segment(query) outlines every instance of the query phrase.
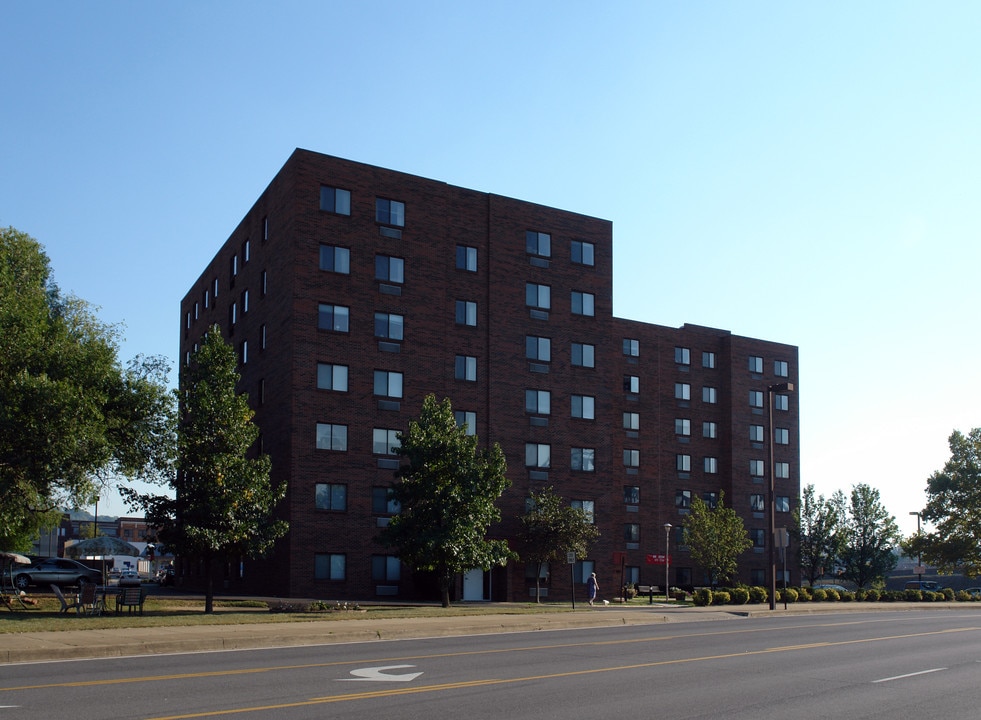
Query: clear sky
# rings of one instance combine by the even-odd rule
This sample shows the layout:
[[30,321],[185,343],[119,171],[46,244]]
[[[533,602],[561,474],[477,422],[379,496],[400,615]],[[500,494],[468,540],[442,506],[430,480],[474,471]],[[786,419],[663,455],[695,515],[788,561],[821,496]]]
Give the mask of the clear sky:
[[[671,326],[693,323],[800,346],[801,480],[826,494],[864,482],[876,487],[906,533],[914,531],[928,475],[946,462],[949,432],[981,425],[979,306],[981,127],[981,2],[588,2],[333,1],[221,2],[0,2],[0,224],[28,232],[46,246],[59,286],[98,306],[103,321],[126,324],[122,358],[158,353],[177,363],[181,297],[292,152],[299,147],[611,220],[614,225],[614,311],[617,316]],[[104,498],[106,512],[125,513],[119,498]]]

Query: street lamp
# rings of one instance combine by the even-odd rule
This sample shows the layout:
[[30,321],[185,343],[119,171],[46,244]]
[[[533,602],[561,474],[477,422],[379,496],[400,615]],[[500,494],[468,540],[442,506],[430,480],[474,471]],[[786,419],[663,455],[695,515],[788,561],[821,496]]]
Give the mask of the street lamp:
[[777,393],[794,391],[794,385],[788,382],[767,385],[768,412],[769,475],[768,498],[769,527],[768,550],[769,598],[769,610],[775,610],[776,604],[776,571],[775,548],[776,535],[775,512],[775,476],[774,443],[775,433],[773,418],[774,406],[774,395]]
[[669,523],[664,524],[665,534],[665,602],[667,602],[669,598],[669,578],[670,556],[670,532],[673,526]]
[[917,542],[918,540],[917,548],[918,552],[917,557],[917,574],[920,585],[920,589],[922,589],[922,571],[923,569],[921,559],[921,549],[920,545],[921,529],[920,523],[921,519],[921,513],[917,511],[912,511],[908,514],[917,516]]

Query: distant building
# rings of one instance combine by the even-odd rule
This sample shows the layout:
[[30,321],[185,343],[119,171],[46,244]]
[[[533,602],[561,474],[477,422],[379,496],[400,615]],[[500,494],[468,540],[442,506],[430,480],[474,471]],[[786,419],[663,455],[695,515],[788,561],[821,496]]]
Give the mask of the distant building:
[[[223,567],[220,587],[230,591],[341,599],[430,597],[431,579],[414,575],[374,539],[393,513],[385,498],[399,460],[390,450],[428,393],[450,398],[459,420],[484,443],[501,443],[513,485],[500,500],[503,520],[491,533],[513,540],[530,491],[551,485],[567,501],[586,510],[603,534],[588,558],[578,558],[572,572],[580,583],[594,570],[611,596],[622,582],[663,583],[664,567],[646,564],[647,555],[665,553],[665,523],[670,523],[671,584],[684,587],[706,582],[682,544],[681,528],[694,496],[715,503],[721,494],[745,521],[755,547],[740,558],[740,581],[767,584],[767,386],[798,381],[798,348],[695,325],[672,328],[616,318],[613,314],[612,224],[608,221],[297,149],[190,289],[181,304],[181,366],[186,366],[208,327],[216,322],[239,353],[242,391],[247,392],[262,434],[256,450],[271,455],[273,481],[289,485],[282,513],[292,528],[269,561],[234,561]],[[776,526],[788,526],[800,489],[797,395],[775,395]],[[504,568],[466,573],[454,593],[458,599],[524,601],[534,589],[534,571],[520,561]],[[552,566],[544,587],[551,599],[570,597],[569,570]],[[200,584],[198,565],[186,558],[179,583]],[[691,292],[709,292],[692,269]],[[652,286],[667,268],[651,267]]]

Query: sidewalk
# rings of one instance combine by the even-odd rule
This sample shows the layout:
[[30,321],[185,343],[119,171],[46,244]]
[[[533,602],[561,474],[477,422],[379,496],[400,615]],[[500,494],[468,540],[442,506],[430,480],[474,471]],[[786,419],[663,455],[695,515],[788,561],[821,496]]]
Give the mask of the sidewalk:
[[474,615],[443,618],[382,619],[373,618],[340,619],[211,626],[184,626],[0,634],[0,664],[202,651],[214,651],[449,636],[473,635],[683,622],[743,619],[758,616],[913,610],[981,610],[981,603],[955,603],[800,603],[770,611],[767,605],[752,605],[699,608],[663,605],[598,607],[559,613]]

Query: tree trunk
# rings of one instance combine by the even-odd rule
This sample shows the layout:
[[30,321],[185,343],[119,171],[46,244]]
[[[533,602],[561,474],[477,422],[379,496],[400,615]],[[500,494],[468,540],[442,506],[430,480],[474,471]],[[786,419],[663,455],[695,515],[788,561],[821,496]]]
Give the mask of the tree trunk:
[[446,608],[450,607],[450,586],[453,578],[452,573],[445,569],[444,569],[439,572],[439,581],[442,607]]

